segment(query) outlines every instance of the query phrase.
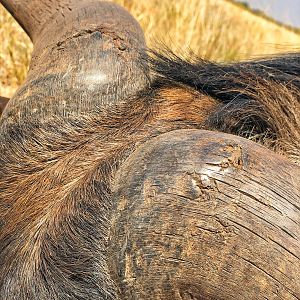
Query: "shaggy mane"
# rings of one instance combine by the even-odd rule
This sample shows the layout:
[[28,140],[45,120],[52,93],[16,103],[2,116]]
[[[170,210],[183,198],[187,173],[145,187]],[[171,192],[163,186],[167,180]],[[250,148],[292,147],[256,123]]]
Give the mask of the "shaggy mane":
[[215,99],[219,102],[218,108],[208,116],[206,123],[207,129],[235,134],[261,143],[270,148],[287,156],[296,162],[300,163],[300,53],[285,54],[280,56],[272,56],[268,58],[227,64],[210,62],[196,57],[189,60],[184,60],[170,51],[166,50],[160,53],[153,51],[150,60],[151,68],[154,74],[153,84],[159,86],[159,82],[168,81],[170,85],[183,84]]

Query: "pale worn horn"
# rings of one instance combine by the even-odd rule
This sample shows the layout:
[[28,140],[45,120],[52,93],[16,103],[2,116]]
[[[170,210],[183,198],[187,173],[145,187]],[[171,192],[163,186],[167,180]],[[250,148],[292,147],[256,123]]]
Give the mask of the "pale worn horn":
[[60,1],[38,0],[0,0],[28,34],[34,43],[34,48],[28,76],[25,82],[10,101],[2,116],[2,122],[8,123],[23,122],[25,118],[35,118],[39,120],[46,118],[50,115],[60,115],[64,116],[84,114],[96,110],[100,107],[107,106],[135,93],[145,85],[147,76],[145,69],[139,64],[141,52],[145,47],[144,37],[140,26],[128,12],[116,4],[109,2],[86,0],[64,0]]

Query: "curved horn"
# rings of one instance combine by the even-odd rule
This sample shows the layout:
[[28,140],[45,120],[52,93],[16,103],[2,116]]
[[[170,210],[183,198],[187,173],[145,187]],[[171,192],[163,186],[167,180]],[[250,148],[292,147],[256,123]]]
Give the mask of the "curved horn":
[[23,122],[25,118],[36,118],[40,120],[51,115],[77,115],[93,111],[101,107],[110,105],[139,90],[145,85],[147,75],[139,62],[141,51],[145,46],[143,33],[139,25],[131,15],[115,3],[91,0],[63,0],[59,1],[43,0],[0,0],[3,5],[7,8],[29,35],[33,41],[34,47],[31,63],[27,79],[11,100],[2,116],[2,122],[10,123]]
[[299,240],[300,236],[299,205],[300,167],[259,145],[239,137],[223,133],[199,130],[179,130],[160,135],[137,148],[120,168],[114,182],[114,195],[113,224],[111,230],[110,270],[114,273],[114,281],[119,284],[123,299],[226,299],[230,300],[253,299],[271,299],[276,291],[280,291],[280,299],[299,299],[300,285],[299,262]]
[[2,113],[9,100],[9,98],[4,97],[0,96],[0,117]]

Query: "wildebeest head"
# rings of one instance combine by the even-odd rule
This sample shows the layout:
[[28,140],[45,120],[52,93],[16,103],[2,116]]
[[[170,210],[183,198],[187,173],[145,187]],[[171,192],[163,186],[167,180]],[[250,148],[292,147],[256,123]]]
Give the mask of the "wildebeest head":
[[119,6],[107,2],[70,0],[66,1],[1,0],[33,40],[35,47],[27,80],[10,101],[1,117],[0,138],[1,142],[0,171],[0,294],[3,299],[267,299],[299,299],[300,289],[299,259],[300,255],[299,186],[300,171],[295,162],[299,162],[299,79],[300,69],[299,54],[226,65],[200,60],[186,61],[169,52],[161,54],[153,51],[146,59],[143,33],[135,20]]

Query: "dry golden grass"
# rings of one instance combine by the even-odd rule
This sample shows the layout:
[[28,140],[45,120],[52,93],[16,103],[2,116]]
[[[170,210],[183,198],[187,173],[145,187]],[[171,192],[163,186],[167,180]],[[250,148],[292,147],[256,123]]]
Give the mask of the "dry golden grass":
[[234,60],[252,57],[254,56],[293,50],[295,47],[300,45],[300,35],[286,29],[255,15],[239,6],[235,5],[230,1],[222,0],[192,0],[188,1],[182,0],[171,1],[167,0],[137,1],[129,0],[117,0],[115,1],[130,10],[142,26],[145,31],[147,40],[150,47],[156,44],[157,40],[163,41],[176,52],[180,52],[183,56],[187,57],[193,52],[205,58],[220,61]]
[[[159,43],[163,43],[182,56],[187,57],[194,53],[204,58],[219,61],[226,61],[235,60],[298,49],[300,44],[300,35],[286,29],[253,14],[237,6],[226,0],[137,0],[114,0],[128,9],[139,22],[144,30],[147,42],[150,47],[154,47]],[[10,97],[23,80],[26,74],[32,48],[30,41],[5,10],[1,6],[0,11],[0,95]]]
[[29,39],[22,29],[6,11],[0,4],[0,96],[11,97],[15,90],[22,82],[25,78],[30,60],[30,56],[32,49],[32,45]]

